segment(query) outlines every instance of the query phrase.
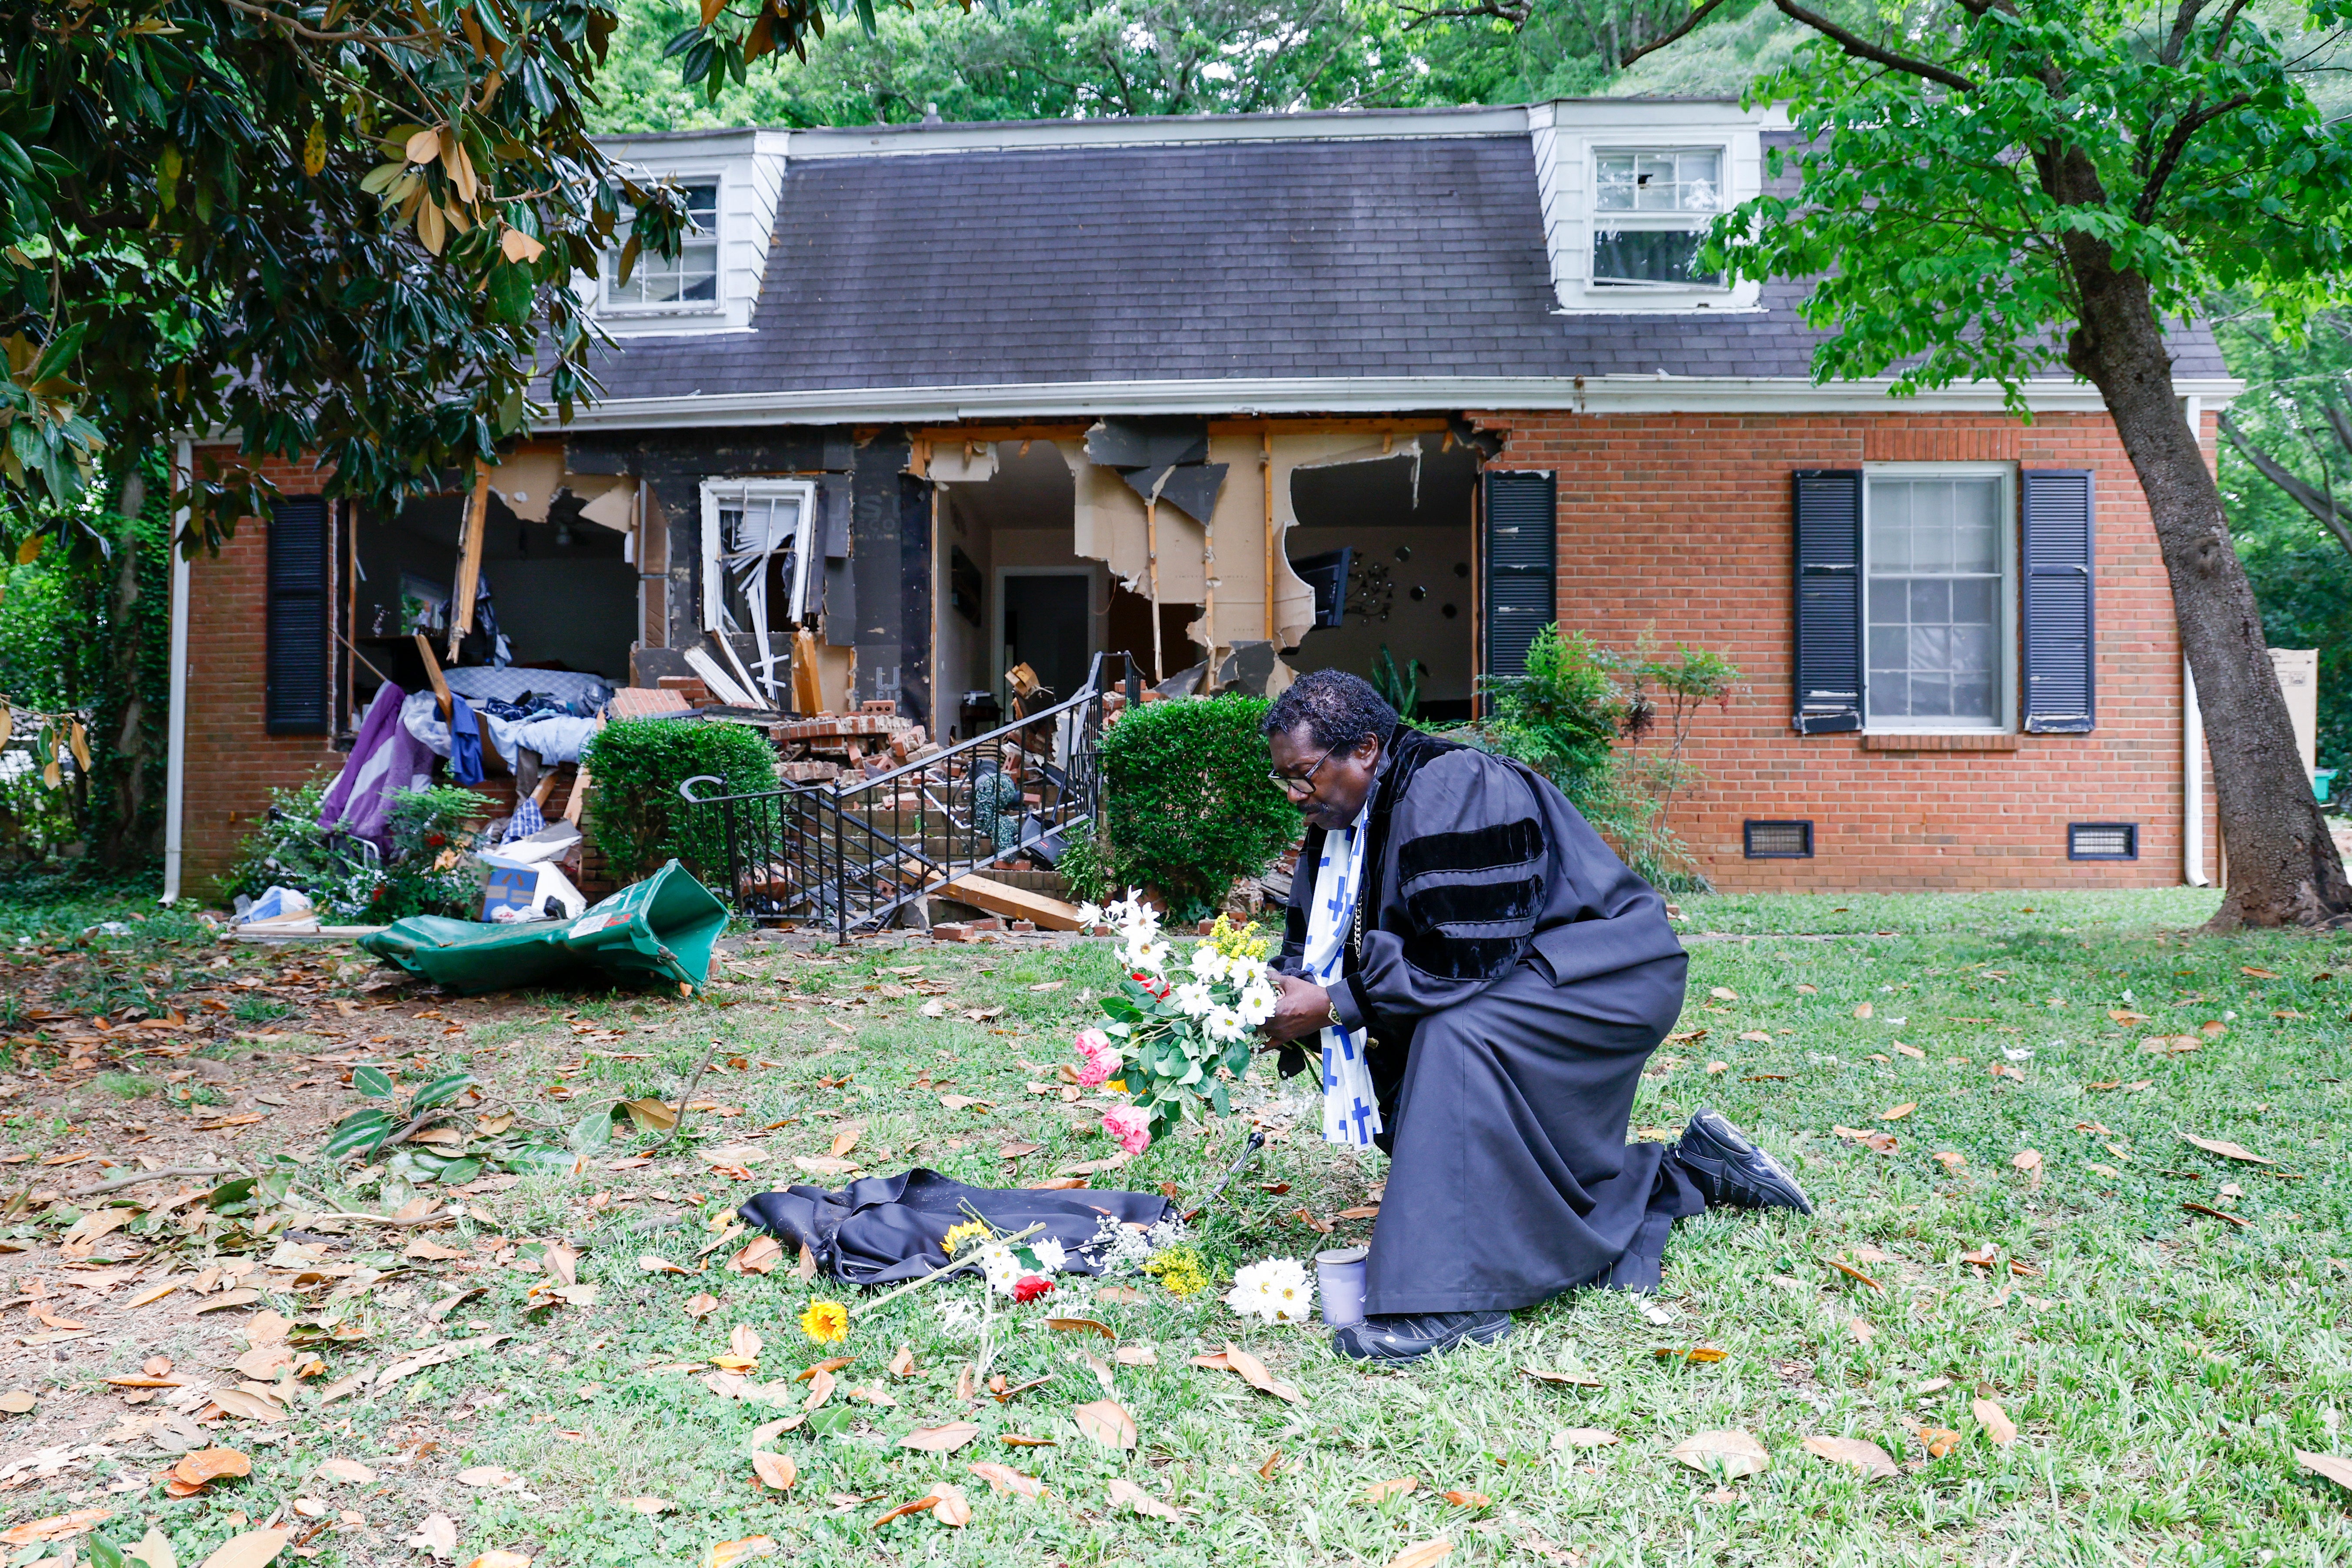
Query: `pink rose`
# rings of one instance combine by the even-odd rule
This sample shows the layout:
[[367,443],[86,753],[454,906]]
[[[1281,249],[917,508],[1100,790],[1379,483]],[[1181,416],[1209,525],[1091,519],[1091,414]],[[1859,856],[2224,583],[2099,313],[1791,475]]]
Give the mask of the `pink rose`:
[[1151,1142],[1148,1118],[1140,1109],[1131,1105],[1117,1106],[1104,1113],[1102,1120],[1103,1129],[1130,1155],[1140,1155]]
[[1110,1040],[1105,1032],[1097,1028],[1088,1028],[1078,1032],[1073,1043],[1076,1051],[1081,1057],[1091,1058],[1112,1049]]
[[1090,1028],[1080,1032],[1075,1038],[1074,1047],[1083,1064],[1077,1073],[1078,1083],[1086,1087],[1097,1087],[1110,1079],[1120,1064],[1121,1056],[1104,1031]]
[[1097,1087],[1108,1080],[1113,1071],[1110,1058],[1100,1057],[1089,1057],[1076,1070],[1076,1080],[1079,1085],[1088,1088]]

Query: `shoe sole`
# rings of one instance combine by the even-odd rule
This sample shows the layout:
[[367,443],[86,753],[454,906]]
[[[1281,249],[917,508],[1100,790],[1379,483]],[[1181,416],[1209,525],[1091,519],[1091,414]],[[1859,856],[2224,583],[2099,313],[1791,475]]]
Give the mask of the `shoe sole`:
[[1515,1327],[1515,1321],[1507,1317],[1492,1330],[1471,1330],[1452,1340],[1409,1354],[1392,1354],[1371,1352],[1359,1354],[1333,1346],[1335,1352],[1343,1358],[1361,1363],[1400,1364],[1444,1354],[1468,1344],[1489,1346],[1507,1337]]

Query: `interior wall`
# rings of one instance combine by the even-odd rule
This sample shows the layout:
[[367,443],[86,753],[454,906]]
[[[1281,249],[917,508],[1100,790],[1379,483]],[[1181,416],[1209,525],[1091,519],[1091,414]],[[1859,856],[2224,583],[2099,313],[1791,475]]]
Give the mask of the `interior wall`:
[[[992,581],[992,531],[975,516],[966,498],[966,485],[942,485],[940,539],[934,576],[940,590],[935,595],[941,719],[950,724],[964,692],[992,686],[987,649],[991,616],[988,597]],[[977,571],[980,584],[976,606],[977,625],[954,608],[953,552],[960,549]]]
[[[1423,701],[1469,701],[1474,683],[1473,636],[1475,589],[1471,572],[1472,535],[1466,524],[1457,530],[1414,527],[1341,527],[1293,529],[1286,542],[1294,561],[1349,545],[1360,559],[1387,564],[1394,588],[1385,622],[1351,613],[1340,627],[1318,627],[1306,633],[1297,652],[1285,656],[1295,669],[1338,668],[1370,679],[1381,647],[1387,646],[1401,670],[1411,658],[1428,667],[1420,689]],[[1410,551],[1409,562],[1395,558],[1399,549]],[[1415,587],[1424,591],[1423,599],[1412,598]]]

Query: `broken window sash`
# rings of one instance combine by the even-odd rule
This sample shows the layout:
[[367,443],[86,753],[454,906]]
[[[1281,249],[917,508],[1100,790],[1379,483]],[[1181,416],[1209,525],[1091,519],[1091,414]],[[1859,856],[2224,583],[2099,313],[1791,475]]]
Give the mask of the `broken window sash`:
[[755,642],[752,673],[772,700],[782,700],[789,671],[788,640],[792,629],[811,616],[812,563],[821,554],[816,530],[816,484],[807,480],[751,480],[703,485],[703,626],[722,635],[749,632]]

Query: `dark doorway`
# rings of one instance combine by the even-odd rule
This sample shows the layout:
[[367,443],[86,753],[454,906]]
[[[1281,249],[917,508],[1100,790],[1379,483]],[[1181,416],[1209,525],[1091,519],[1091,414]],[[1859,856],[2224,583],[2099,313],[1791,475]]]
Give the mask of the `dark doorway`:
[[1088,667],[1092,574],[1081,572],[1045,574],[1007,574],[1003,580],[1002,623],[1004,669],[1025,662],[1057,699],[1071,696],[1084,685]]

